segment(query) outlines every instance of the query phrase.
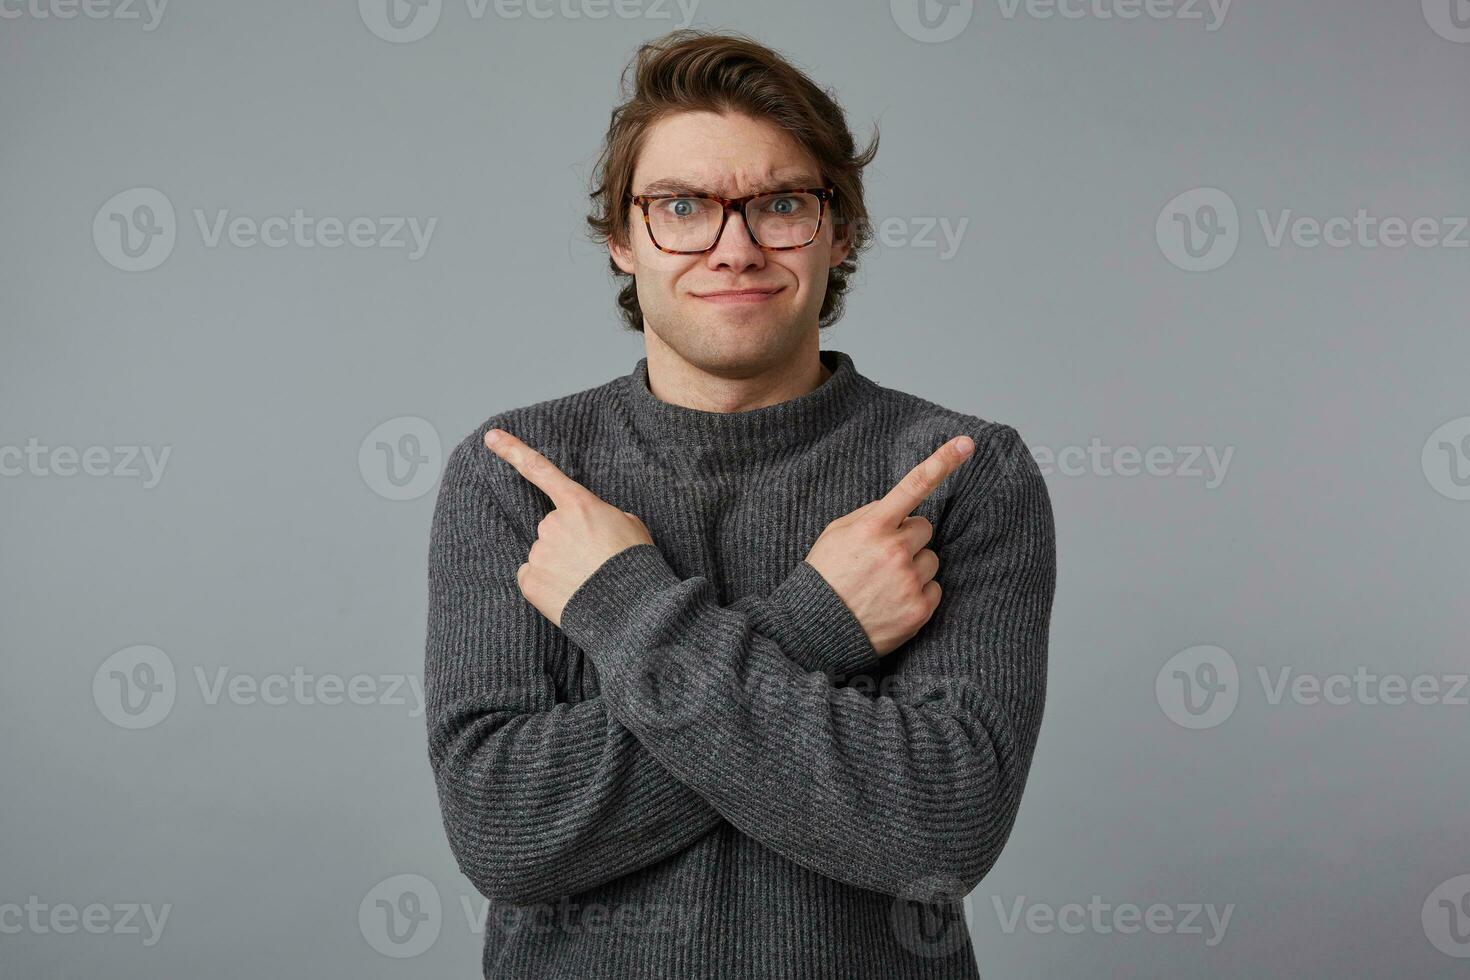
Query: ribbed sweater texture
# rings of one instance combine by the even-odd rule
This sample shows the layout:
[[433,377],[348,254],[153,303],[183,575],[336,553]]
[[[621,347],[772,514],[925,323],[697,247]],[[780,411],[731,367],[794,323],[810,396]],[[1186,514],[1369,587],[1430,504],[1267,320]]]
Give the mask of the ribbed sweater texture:
[[[962,902],[996,863],[1014,825],[1042,720],[1056,563],[1052,506],[1039,468],[1015,429],[884,387],[859,372],[846,352],[820,352],[832,376],[807,394],[763,408],[722,414],[662,402],[650,391],[646,356],[628,374],[591,389],[493,415],[453,449],[443,472],[430,534],[425,678],[428,749],[448,841],[461,870],[488,900],[481,970],[496,980],[974,980],[980,976]],[[971,435],[976,451],[912,512],[931,522],[943,598],[914,638],[880,659],[856,617],[805,556],[828,523],[887,493],[913,467],[958,434]],[[654,540],[611,556],[569,598],[557,628],[522,596],[516,579],[552,501],[482,443],[491,426],[513,433],[605,501],[642,518]]]

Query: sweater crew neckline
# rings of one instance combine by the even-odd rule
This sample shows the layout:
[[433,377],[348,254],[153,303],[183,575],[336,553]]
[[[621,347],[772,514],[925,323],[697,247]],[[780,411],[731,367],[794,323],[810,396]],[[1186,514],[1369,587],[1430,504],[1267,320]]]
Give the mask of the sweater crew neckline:
[[652,450],[682,453],[696,463],[720,466],[771,457],[781,451],[813,442],[830,432],[875,393],[876,385],[857,371],[851,356],[841,350],[825,349],[818,356],[831,373],[824,382],[805,394],[770,405],[737,412],[710,412],[659,400],[648,385],[648,357],[640,358],[630,373],[620,378],[619,393],[632,424],[641,440]]

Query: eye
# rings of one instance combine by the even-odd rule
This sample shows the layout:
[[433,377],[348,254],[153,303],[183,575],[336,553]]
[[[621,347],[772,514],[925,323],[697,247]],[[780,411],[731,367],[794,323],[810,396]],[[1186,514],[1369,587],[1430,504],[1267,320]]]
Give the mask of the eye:
[[805,194],[786,194],[772,197],[761,201],[758,206],[762,213],[775,217],[801,217],[809,215],[815,208],[817,199]]
[[709,202],[698,198],[673,198],[655,202],[656,206],[663,216],[678,219],[695,217],[700,215],[709,209]]

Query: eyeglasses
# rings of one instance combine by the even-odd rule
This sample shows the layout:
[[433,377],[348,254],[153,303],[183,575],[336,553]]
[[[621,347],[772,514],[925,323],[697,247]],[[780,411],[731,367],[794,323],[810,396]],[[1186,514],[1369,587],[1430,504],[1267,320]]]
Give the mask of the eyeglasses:
[[828,187],[774,191],[730,199],[712,195],[669,194],[629,195],[629,201],[641,208],[651,241],[662,252],[673,254],[699,254],[715,248],[731,210],[739,209],[752,242],[765,251],[791,250],[804,247],[816,240],[828,202],[835,197],[835,187]]

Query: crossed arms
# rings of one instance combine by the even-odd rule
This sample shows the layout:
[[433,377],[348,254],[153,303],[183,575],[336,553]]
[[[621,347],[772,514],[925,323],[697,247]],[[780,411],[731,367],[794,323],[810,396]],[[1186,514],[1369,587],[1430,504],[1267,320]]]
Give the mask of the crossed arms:
[[1040,724],[1045,691],[1048,623],[1055,582],[1055,545],[1050,503],[1039,471],[1014,428],[994,426],[974,433],[976,456],[958,477],[932,545],[940,556],[944,596],[928,623],[898,652],[901,661],[878,693],[833,685],[825,672],[858,673],[876,666],[875,652],[856,619],[813,566],[802,561],[768,596],[746,596],[722,607],[705,577],[680,578],[653,543],[628,546],[600,563],[560,609],[560,630],[592,660],[601,681],[600,695],[577,703],[560,703],[546,665],[558,629],[523,596],[517,577],[535,533],[528,517],[508,513],[494,494],[496,458],[475,438],[459,444],[445,468],[435,512],[429,559],[430,601],[425,671],[429,748],[448,839],[461,869],[484,895],[524,905],[584,891],[675,855],[724,821],[796,864],[850,885],[897,896],[937,883],[966,894],[996,862],[1014,823]]

